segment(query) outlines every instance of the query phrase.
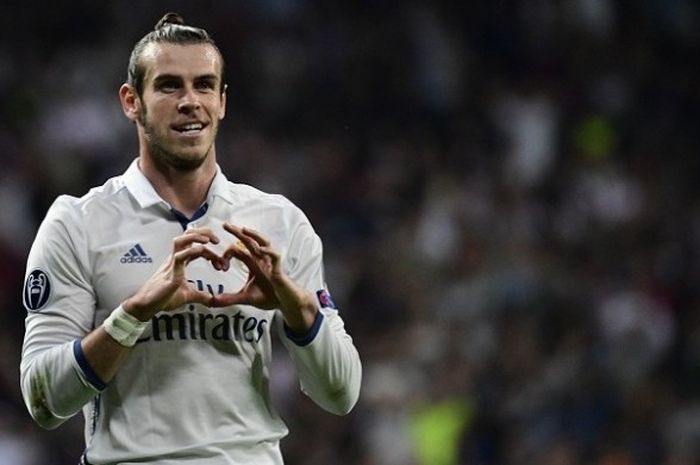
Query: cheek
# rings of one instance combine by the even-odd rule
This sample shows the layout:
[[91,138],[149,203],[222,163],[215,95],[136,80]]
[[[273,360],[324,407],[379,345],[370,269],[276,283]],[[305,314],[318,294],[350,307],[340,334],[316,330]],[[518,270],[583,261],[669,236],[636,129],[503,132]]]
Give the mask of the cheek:
[[144,124],[148,123],[154,126],[158,126],[167,125],[168,118],[166,118],[167,114],[166,105],[160,105],[156,103],[152,103],[148,106],[144,105],[141,108],[140,116]]
[[147,121],[147,111],[146,107],[142,106],[141,106],[137,109],[136,120],[143,126],[145,126]]
[[212,117],[216,116],[216,118],[220,120],[224,118],[225,112],[225,106],[226,102],[225,99],[218,96],[216,96],[211,99],[207,101],[207,105],[209,113]]

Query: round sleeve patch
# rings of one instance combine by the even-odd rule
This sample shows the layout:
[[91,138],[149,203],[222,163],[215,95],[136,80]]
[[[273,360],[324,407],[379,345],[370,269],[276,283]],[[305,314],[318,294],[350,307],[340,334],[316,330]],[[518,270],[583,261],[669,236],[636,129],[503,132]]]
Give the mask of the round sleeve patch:
[[26,278],[23,295],[23,302],[28,311],[37,311],[43,308],[48,301],[51,294],[52,288],[51,281],[47,273],[40,269],[33,269]]
[[329,291],[325,289],[321,289],[316,292],[319,302],[323,308],[329,308],[337,310],[338,308]]

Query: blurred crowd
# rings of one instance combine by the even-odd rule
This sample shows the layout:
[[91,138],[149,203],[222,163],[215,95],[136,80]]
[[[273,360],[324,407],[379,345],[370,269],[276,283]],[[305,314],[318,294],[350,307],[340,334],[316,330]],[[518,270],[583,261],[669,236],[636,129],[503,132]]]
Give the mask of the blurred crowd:
[[321,1],[301,0],[126,2],[72,1],[0,5],[0,206],[0,307],[5,318],[0,332],[0,465],[75,464],[83,448],[82,417],[48,433],[33,424],[20,398],[18,372],[25,317],[21,296],[25,259],[39,223],[57,194],[79,195],[126,168],[137,152],[135,130],[121,114],[117,96],[132,46],[167,10],[179,11],[189,23],[207,28],[219,45],[227,62],[228,114],[220,129],[217,154],[228,178],[287,196],[306,212],[323,240],[329,286],[364,361],[362,400],[349,416],[336,419],[301,396],[289,358],[279,349],[272,372],[274,398],[292,433],[282,442],[288,465],[694,465],[700,463],[700,142],[700,4],[693,0],[645,0]]

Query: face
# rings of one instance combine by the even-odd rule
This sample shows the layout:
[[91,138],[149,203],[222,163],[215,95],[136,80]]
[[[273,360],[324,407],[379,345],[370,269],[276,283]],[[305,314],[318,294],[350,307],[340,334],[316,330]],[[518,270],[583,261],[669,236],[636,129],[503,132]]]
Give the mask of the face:
[[222,90],[221,75],[221,57],[215,48],[208,44],[182,45],[166,43],[149,43],[140,58],[145,71],[142,96],[136,95],[135,90],[126,85],[119,91],[127,116],[138,123],[139,139],[146,156],[151,156],[156,164],[182,171],[194,170],[199,167],[210,157],[215,158],[215,148],[214,144],[219,122],[225,115],[225,94]]

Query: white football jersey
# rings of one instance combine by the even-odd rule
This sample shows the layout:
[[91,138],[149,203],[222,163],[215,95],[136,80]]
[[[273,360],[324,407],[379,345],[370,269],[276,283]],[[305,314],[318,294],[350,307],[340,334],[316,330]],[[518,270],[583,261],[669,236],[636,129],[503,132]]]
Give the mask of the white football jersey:
[[[275,464],[283,463],[278,442],[288,431],[270,401],[268,389],[272,331],[277,331],[297,369],[302,390],[320,406],[333,413],[346,414],[358,400],[362,369],[357,351],[325,286],[321,242],[304,214],[286,198],[228,181],[219,169],[203,206],[189,221],[160,198],[134,161],[127,171],[80,198],[60,196],[51,207],[41,225],[28,258],[23,298],[28,313],[21,365],[21,384],[25,402],[34,419],[45,428],[54,428],[82,409],[85,420],[86,449],[82,459],[87,464]],[[287,333],[280,310],[267,311],[243,305],[212,309],[196,303],[154,317],[113,380],[106,386],[95,374],[83,355],[79,340],[101,324],[120,303],[136,292],[172,252],[172,240],[187,227],[210,227],[221,240],[221,244],[209,246],[218,253],[236,239],[222,228],[224,221],[260,231],[282,255],[286,272],[297,284],[317,295],[320,310],[312,329],[303,338]],[[228,272],[218,271],[207,261],[199,258],[188,265],[187,275],[191,285],[214,294],[239,291],[248,276],[244,265],[234,260]]]

